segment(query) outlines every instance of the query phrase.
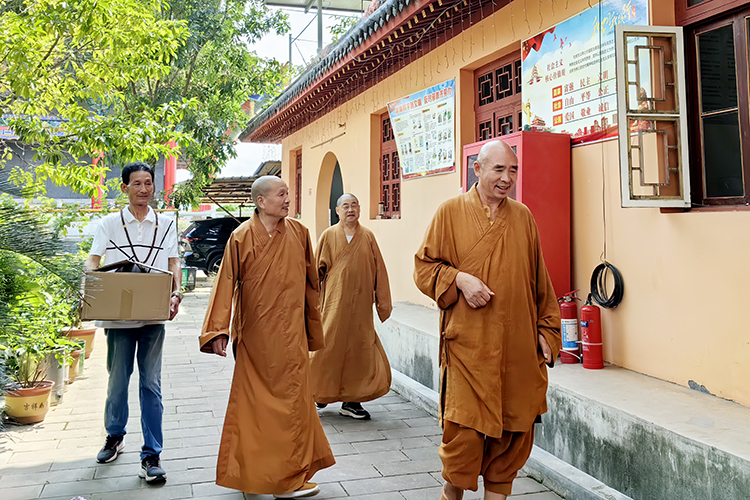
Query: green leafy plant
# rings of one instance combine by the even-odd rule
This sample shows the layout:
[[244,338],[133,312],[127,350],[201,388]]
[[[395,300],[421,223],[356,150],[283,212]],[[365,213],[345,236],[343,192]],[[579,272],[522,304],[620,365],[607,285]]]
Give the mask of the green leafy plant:
[[332,36],[332,44],[334,44],[351,28],[356,24],[360,17],[350,16],[338,16],[335,23],[329,28],[329,30]]

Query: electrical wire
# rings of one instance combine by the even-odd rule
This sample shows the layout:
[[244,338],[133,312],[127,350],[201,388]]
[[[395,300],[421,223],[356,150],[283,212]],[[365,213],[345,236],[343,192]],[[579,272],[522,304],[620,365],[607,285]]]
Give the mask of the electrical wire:
[[[624,284],[622,276],[618,269],[608,262],[604,262],[596,267],[592,275],[590,283],[591,297],[600,305],[605,308],[612,309],[617,307],[622,302],[624,291]],[[610,272],[614,281],[614,288],[610,296],[607,290],[607,280]]]

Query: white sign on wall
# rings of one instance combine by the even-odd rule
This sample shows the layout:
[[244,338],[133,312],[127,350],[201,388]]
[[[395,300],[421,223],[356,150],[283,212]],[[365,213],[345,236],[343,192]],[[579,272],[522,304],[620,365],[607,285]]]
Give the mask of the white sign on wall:
[[391,102],[387,106],[395,139],[397,144],[403,180],[455,171],[455,136],[454,132],[455,114],[455,78]]

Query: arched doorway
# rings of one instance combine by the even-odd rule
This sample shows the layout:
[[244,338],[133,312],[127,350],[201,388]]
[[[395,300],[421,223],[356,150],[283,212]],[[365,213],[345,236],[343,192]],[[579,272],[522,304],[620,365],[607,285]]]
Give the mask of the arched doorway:
[[334,171],[331,186],[329,204],[329,225],[333,225],[339,223],[339,218],[335,208],[338,200],[343,194],[343,183],[339,164],[337,161]]
[[338,218],[335,212],[335,205],[337,200],[343,193],[343,181],[338,160],[334,153],[329,152],[324,155],[319,172],[319,176],[317,184],[315,211],[315,227],[316,239],[332,224],[338,223]]

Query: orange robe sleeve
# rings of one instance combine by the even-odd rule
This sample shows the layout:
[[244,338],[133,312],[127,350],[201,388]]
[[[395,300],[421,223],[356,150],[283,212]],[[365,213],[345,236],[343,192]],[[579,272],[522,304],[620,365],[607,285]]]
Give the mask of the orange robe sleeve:
[[442,206],[436,214],[428,227],[422,244],[415,256],[415,262],[414,281],[421,292],[435,301],[440,309],[446,309],[458,301],[459,294],[456,284],[456,277],[459,271],[448,263],[441,260],[437,256],[451,254],[450,249],[445,247],[445,243],[440,235],[451,234],[451,231],[445,228],[447,221]]
[[388,276],[386,266],[378,245],[373,236],[370,243],[375,262],[376,273],[375,290],[375,303],[378,316],[381,322],[386,321],[390,316],[392,312],[392,303]]
[[309,351],[315,351],[323,348],[325,344],[321,319],[319,303],[320,298],[319,293],[319,276],[315,256],[313,252],[309,233],[306,229],[306,247],[305,251],[306,261],[306,271],[305,312],[305,324]]
[[223,336],[232,338],[230,327],[235,288],[239,279],[239,260],[238,243],[233,232],[227,243],[221,265],[216,277],[210,296],[207,311],[199,340],[200,350],[207,353],[214,353],[211,343],[216,337]]

